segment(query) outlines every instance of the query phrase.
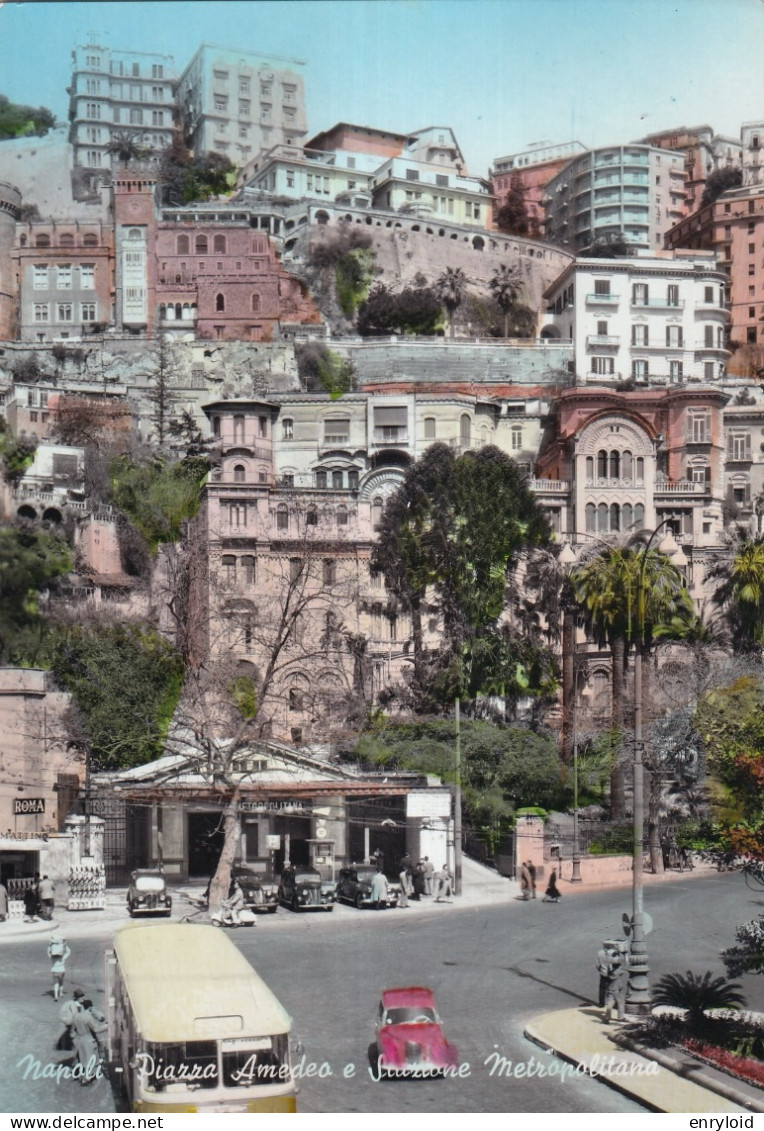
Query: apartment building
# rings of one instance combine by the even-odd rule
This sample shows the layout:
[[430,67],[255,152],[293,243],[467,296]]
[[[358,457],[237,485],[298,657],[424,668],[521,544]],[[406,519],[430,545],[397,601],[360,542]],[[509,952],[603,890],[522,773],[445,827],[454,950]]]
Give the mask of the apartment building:
[[672,151],[680,151],[684,154],[686,206],[688,214],[699,208],[707,179],[710,173],[721,169],[739,166],[741,158],[741,139],[715,134],[710,126],[705,124],[697,127],[679,127],[652,134],[640,139],[641,143],[651,147]]
[[729,335],[730,343],[736,346],[754,346],[764,344],[764,185],[752,184],[725,192],[713,202],[677,224],[666,233],[666,247],[674,249],[699,248],[710,249],[718,257],[719,267],[726,275],[730,313]]
[[204,44],[196,52],[182,73],[178,83],[177,101],[187,140],[198,158],[215,151],[238,166],[244,165],[263,149],[299,143],[306,133],[304,63],[297,60]]
[[545,231],[548,239],[569,245],[580,255],[597,242],[613,239],[622,240],[631,248],[651,250],[663,247],[664,234],[686,214],[684,155],[645,145],[633,144],[626,146],[614,146],[592,150],[574,159],[548,183],[544,200],[546,212]]
[[764,184],[764,160],[762,155],[764,151],[764,121],[749,123],[744,123],[741,128],[741,160],[743,176],[743,186],[752,187]]
[[72,51],[72,80],[68,89],[70,126],[69,139],[73,146],[74,164],[94,170],[114,168],[120,161],[108,148],[120,135],[127,135],[146,150],[160,151],[170,145],[172,138],[175,91],[177,73],[173,57],[161,54],[118,51],[92,41]]
[[577,383],[599,385],[676,385],[690,382],[717,383],[723,377],[728,356],[726,328],[727,321],[726,278],[712,253],[659,252],[615,259],[576,259],[546,291],[548,307],[546,333],[555,332],[563,339],[573,339]]
[[525,202],[531,231],[539,234],[544,232],[545,212],[543,201],[547,184],[576,157],[587,152],[585,146],[577,140],[555,145],[541,144],[530,147],[526,150],[495,159],[490,174],[490,190],[494,198],[493,219],[506,200],[513,174],[519,174],[525,195]]

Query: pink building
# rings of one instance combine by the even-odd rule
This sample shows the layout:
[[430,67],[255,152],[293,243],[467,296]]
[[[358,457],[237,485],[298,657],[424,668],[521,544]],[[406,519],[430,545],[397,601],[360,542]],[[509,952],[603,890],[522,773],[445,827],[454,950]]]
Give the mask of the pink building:
[[530,225],[529,235],[538,237],[543,234],[545,213],[543,202],[546,187],[550,180],[568,164],[572,158],[585,151],[585,147],[579,142],[570,142],[552,146],[536,146],[526,151],[496,159],[490,175],[490,190],[494,198],[493,218],[495,227],[496,215],[506,200],[513,174],[520,174]]

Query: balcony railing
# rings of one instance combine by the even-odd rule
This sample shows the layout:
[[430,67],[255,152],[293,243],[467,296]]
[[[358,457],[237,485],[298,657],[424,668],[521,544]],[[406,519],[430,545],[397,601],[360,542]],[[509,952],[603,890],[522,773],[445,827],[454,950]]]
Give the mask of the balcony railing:
[[620,295],[609,293],[602,293],[586,294],[586,303],[593,303],[616,304],[620,301]]
[[630,304],[633,307],[641,307],[665,309],[680,309],[685,307],[685,300],[681,300],[671,301],[667,298],[659,298],[655,297],[646,299],[632,297]]
[[586,341],[587,346],[598,347],[618,347],[620,344],[620,336],[602,335],[588,335]]
[[590,489],[644,489],[644,480],[640,478],[616,477],[590,477],[585,479],[585,488]]
[[539,493],[548,493],[561,494],[569,492],[571,486],[569,481],[544,479],[529,479],[528,485],[532,491]]
[[655,494],[705,494],[707,490],[706,484],[689,481],[663,481],[657,480],[655,487]]

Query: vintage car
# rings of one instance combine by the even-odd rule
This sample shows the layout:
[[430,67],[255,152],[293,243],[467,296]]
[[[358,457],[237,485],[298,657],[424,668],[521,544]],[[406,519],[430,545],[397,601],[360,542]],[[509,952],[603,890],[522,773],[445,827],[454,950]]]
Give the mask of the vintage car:
[[334,906],[334,884],[324,880],[316,869],[304,866],[290,866],[283,870],[278,891],[279,901],[290,907],[293,911],[318,910],[332,911]]
[[238,882],[243,892],[246,907],[257,913],[275,913],[278,907],[279,900],[278,885],[277,881],[263,873],[259,873],[244,866],[234,866],[231,877]]
[[127,908],[131,917],[140,914],[155,914],[171,916],[172,899],[168,891],[164,874],[158,870],[144,869],[138,869],[131,872],[130,883],[127,894]]
[[[372,882],[377,870],[374,865],[360,864],[352,864],[340,870],[336,890],[336,900],[351,903],[359,909],[372,905]],[[385,903],[388,908],[397,905],[400,890],[398,885],[388,885]]]
[[404,987],[384,990],[381,996],[377,1023],[376,1070],[378,1078],[403,1077],[427,1078],[444,1074],[447,1070],[457,1068],[457,1049],[444,1038],[432,990],[424,987]]

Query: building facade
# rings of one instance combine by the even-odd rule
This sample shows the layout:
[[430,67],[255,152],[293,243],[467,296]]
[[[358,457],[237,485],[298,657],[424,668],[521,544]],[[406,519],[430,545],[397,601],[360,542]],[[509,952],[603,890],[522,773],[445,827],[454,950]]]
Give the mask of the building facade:
[[490,190],[494,198],[493,211],[494,223],[498,211],[506,200],[513,174],[519,174],[525,195],[525,202],[531,233],[542,234],[545,228],[545,211],[543,203],[546,187],[553,178],[578,156],[585,153],[587,149],[579,142],[574,141],[555,145],[540,144],[527,150],[495,159],[490,175]]
[[237,51],[204,44],[196,52],[180,76],[177,94],[178,107],[188,143],[198,158],[214,152],[226,157],[236,165],[244,165],[262,150],[280,144],[296,144],[306,134],[304,64],[296,60],[245,51]]
[[686,214],[684,155],[637,143],[625,146],[614,146],[593,150],[575,158],[547,184],[545,200],[547,238],[568,245],[579,254],[599,241],[614,239],[622,240],[631,248],[651,250],[663,247],[663,235]]
[[92,42],[75,48],[71,55],[73,68],[69,95],[70,141],[73,147],[74,164],[93,170],[116,168],[120,158],[109,149],[118,137],[128,137],[147,150],[160,151],[169,146],[172,138],[177,73],[173,57],[160,54],[118,51]]
[[710,126],[702,125],[697,127],[681,127],[652,134],[639,140],[646,145],[671,151],[680,151],[684,154],[686,175],[685,180],[686,206],[688,215],[699,208],[706,182],[710,173],[723,169],[739,166],[741,157],[741,139],[716,135]]

